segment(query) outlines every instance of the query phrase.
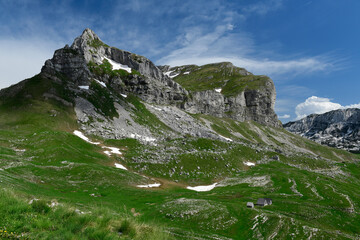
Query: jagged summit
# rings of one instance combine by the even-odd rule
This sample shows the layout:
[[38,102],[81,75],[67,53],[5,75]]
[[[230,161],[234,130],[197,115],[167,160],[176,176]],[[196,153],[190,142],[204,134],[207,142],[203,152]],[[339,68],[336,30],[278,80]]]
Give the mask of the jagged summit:
[[88,53],[91,49],[96,48],[102,45],[106,46],[94,31],[88,28],[86,28],[81,35],[76,38],[75,39],[71,46],[71,49],[78,50],[85,53]]

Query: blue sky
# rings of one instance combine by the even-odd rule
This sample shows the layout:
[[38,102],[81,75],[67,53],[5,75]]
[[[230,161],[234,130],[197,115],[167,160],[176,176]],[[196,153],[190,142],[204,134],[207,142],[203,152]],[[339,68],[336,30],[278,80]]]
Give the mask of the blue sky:
[[181,65],[186,64],[204,64],[213,62],[230,61],[240,67],[244,67],[255,74],[268,75],[274,80],[277,91],[276,111],[284,122],[305,116],[311,113],[319,113],[343,107],[360,107],[359,81],[360,71],[360,37],[359,18],[360,1],[356,0],[257,0],[190,0],[176,1],[169,0],[95,1],[91,0],[73,1],[0,0],[0,88],[4,88],[39,72],[45,60],[52,57],[54,50],[69,44],[87,27],[93,29],[103,41],[110,45],[145,56],[157,64]]

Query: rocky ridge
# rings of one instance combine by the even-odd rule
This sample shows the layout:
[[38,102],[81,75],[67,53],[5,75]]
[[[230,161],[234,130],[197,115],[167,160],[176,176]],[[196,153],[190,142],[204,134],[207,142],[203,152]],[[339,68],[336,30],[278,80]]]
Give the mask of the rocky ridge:
[[322,144],[354,152],[360,152],[360,109],[353,108],[351,109],[341,109],[332,111],[322,114],[312,114],[300,120],[284,124],[284,128],[289,131],[315,141]]

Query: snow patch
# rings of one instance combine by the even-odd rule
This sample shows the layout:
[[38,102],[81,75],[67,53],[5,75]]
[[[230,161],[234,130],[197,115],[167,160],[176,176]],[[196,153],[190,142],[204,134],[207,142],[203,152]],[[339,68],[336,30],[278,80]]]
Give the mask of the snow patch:
[[245,165],[250,166],[255,166],[255,163],[249,162],[244,162]]
[[170,78],[173,78],[179,75],[180,74],[177,74],[170,76]]
[[132,70],[129,66],[125,65],[123,65],[110,59],[106,57],[104,57],[112,66],[113,70],[117,70],[121,69],[127,71],[129,73],[133,72],[132,71]]
[[112,150],[110,151],[104,151],[104,153],[110,156],[113,154],[117,154],[121,155],[123,153],[121,153],[119,148],[113,147],[109,147],[105,146],[102,148],[106,148]]
[[100,81],[96,79],[95,80],[95,81],[104,87],[106,87],[106,84],[105,83]]
[[140,134],[130,134],[130,138],[133,138],[141,140],[147,142],[152,142],[156,141],[156,139],[151,137],[139,135]]
[[79,86],[80,89],[89,90],[89,86]]
[[219,93],[221,93],[222,89],[223,88],[216,88],[215,91]]
[[122,94],[120,93],[121,96],[125,98],[127,98],[127,95],[126,94]]
[[113,147],[105,147],[111,150],[111,153],[117,154],[121,155],[123,153],[121,153],[119,148]]
[[142,188],[150,188],[159,187],[162,185],[159,183],[155,183],[153,184],[141,185],[137,185],[137,187]]
[[88,139],[90,138],[88,138],[81,132],[77,130],[76,130],[72,133],[75,135],[89,143],[96,145],[101,144],[98,142],[93,142]]
[[167,71],[169,72],[166,72],[163,74],[169,77],[170,77],[170,74],[175,71]]
[[221,135],[219,135],[220,137],[228,141],[232,142],[233,140],[229,138],[225,137]]
[[192,187],[188,186],[187,189],[199,192],[203,192],[210,191],[215,188],[218,183],[215,183],[211,185],[198,186]]
[[126,167],[119,163],[115,163],[115,167],[120,169],[127,170],[128,170]]
[[182,73],[185,75],[191,73],[188,71],[186,72]]
[[14,151],[19,152],[25,152],[27,150],[25,149],[14,149]]
[[171,76],[169,75],[175,71],[167,71],[169,72],[165,72],[164,75],[169,76],[167,77],[173,78],[179,75],[179,73]]
[[158,111],[163,111],[163,109],[156,107],[152,105],[149,105],[149,106]]

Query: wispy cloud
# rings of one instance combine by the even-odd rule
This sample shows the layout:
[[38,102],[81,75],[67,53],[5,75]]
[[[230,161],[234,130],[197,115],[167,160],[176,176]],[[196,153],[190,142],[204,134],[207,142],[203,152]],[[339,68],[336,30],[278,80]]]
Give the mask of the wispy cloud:
[[275,11],[281,8],[283,3],[283,0],[270,0],[268,1],[261,1],[251,5],[247,6],[244,8],[244,12],[249,13],[254,13],[262,15],[264,15],[271,11]]
[[280,120],[281,119],[289,119],[291,116],[288,114],[283,114],[285,115],[280,115],[278,116]]
[[[228,17],[227,21],[223,21],[217,24],[214,28],[210,30],[199,27],[189,28],[184,29],[184,33],[178,37],[177,41],[179,44],[171,51],[155,62],[162,65],[166,64],[172,66],[188,64],[194,64],[201,65],[213,62],[221,62],[226,61],[231,62],[238,66],[244,67],[256,74],[263,74],[275,76],[286,74],[310,74],[314,72],[333,71],[339,67],[339,58],[330,54],[326,54],[314,56],[305,56],[295,57],[291,59],[287,56],[283,56],[268,49],[262,51],[261,47],[257,46],[253,36],[246,32],[236,29],[233,24],[234,19]],[[275,54],[276,58],[272,58]],[[298,55],[303,55],[299,52]]]
[[[231,62],[236,65],[243,67],[256,74],[270,75],[295,74],[308,74],[320,71],[328,71],[335,68],[332,58],[327,59],[320,57],[311,57],[289,60],[280,61],[264,59],[257,59],[245,56],[227,56],[222,57],[220,51],[216,56],[215,52],[210,50],[213,43],[209,45],[202,44],[201,48],[196,48],[197,44],[188,46],[182,49],[179,49],[173,52],[169,55],[159,60],[159,64],[167,64],[172,66],[188,64],[194,64],[201,65],[212,62],[225,62],[223,61]],[[192,49],[197,49],[193,54]],[[214,55],[210,55],[212,51]]]

